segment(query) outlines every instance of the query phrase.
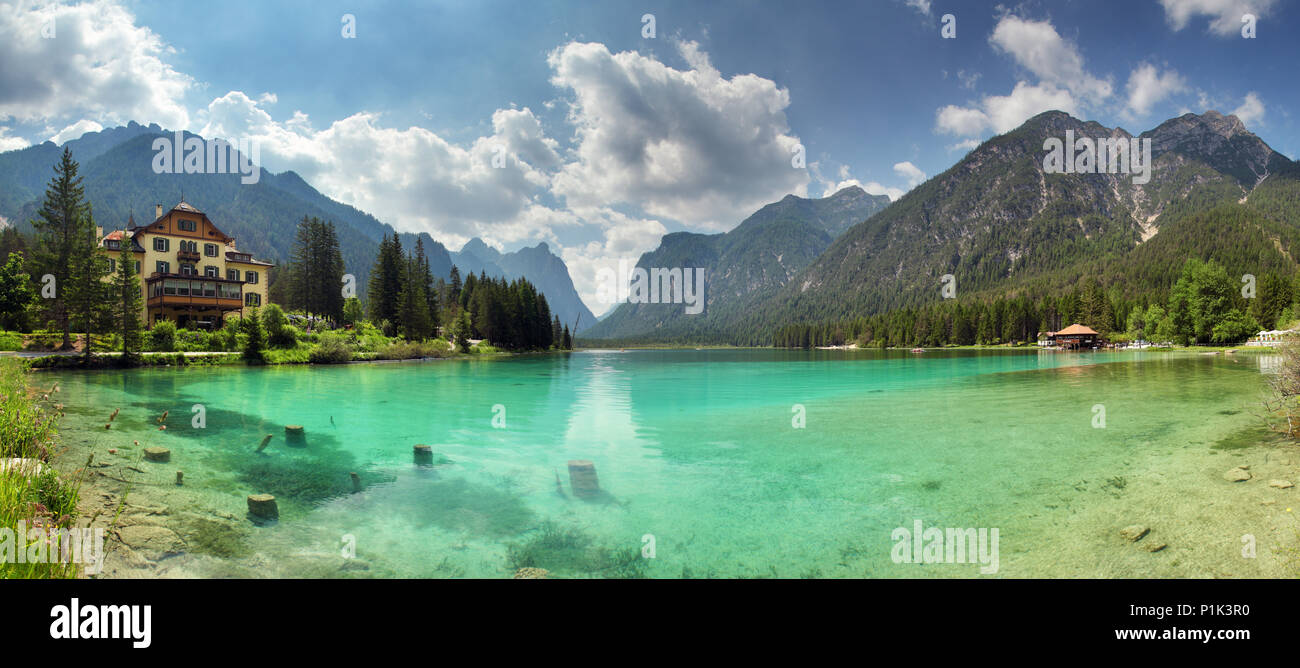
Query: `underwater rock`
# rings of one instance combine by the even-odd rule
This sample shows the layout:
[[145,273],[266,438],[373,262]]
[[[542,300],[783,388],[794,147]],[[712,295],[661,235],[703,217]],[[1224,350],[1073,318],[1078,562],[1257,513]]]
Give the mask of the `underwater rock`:
[[1294,484],[1292,482],[1284,480],[1272,480],[1269,482],[1269,486],[1274,488],[1281,489],[1285,489],[1294,487]]
[[581,497],[594,497],[600,494],[599,480],[593,462],[586,460],[569,460],[568,465],[570,480],[570,486],[574,495]]
[[432,466],[433,462],[433,457],[431,445],[417,444],[413,448],[414,463],[418,466]]
[[1148,527],[1141,525],[1133,525],[1120,530],[1120,535],[1128,541],[1136,541],[1146,536],[1149,531]]
[[176,533],[162,526],[145,524],[122,527],[118,532],[118,536],[125,545],[137,550],[148,550],[166,554],[184,551],[185,543]]
[[1151,541],[1145,541],[1141,544],[1141,548],[1149,552],[1158,552],[1166,548],[1168,544],[1153,540]]
[[533,567],[525,567],[517,570],[512,579],[548,579],[549,570]]
[[278,509],[274,495],[269,494],[255,494],[247,496],[247,504],[249,514],[260,517],[269,518],[273,519],[278,518]]
[[1232,482],[1239,482],[1249,480],[1253,477],[1246,469],[1246,467],[1236,467],[1226,472],[1223,476],[1225,480]]
[[170,459],[170,450],[166,448],[153,446],[143,449],[144,457],[147,461],[156,462],[168,462]]

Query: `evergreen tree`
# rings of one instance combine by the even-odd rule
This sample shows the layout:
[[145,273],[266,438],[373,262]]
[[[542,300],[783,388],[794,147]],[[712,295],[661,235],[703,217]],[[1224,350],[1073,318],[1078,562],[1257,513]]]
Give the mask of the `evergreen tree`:
[[88,209],[79,226],[80,243],[74,245],[68,276],[61,289],[70,326],[74,326],[85,335],[84,358],[88,363],[92,355],[92,335],[107,331],[113,327],[112,310],[114,302],[109,284],[104,280],[109,274],[109,259],[98,250],[93,216]]
[[121,242],[116,274],[113,275],[111,286],[114,306],[113,315],[118,325],[118,331],[121,337],[121,360],[123,364],[128,364],[137,358],[142,348],[142,320],[141,315],[144,305],[139,279],[134,266],[135,262],[131,238],[124,233]]
[[23,271],[24,257],[22,251],[16,251],[8,255],[0,269],[0,329],[26,330],[27,311],[36,301],[36,293],[32,286],[29,275]]
[[[46,189],[44,202],[38,213],[39,218],[30,222],[37,234],[37,265],[40,271],[54,276],[56,283],[49,311],[63,335],[62,349],[71,348],[71,326],[68,302],[68,283],[73,282],[74,264],[85,250],[87,206],[84,201],[84,192],[78,172],[78,163],[73,160],[70,149],[65,146],[59,164],[54,166],[55,173]],[[90,235],[95,230],[91,226]]]
[[292,308],[300,309],[310,315],[319,316],[334,322],[342,321],[343,302],[342,289],[344,270],[344,265],[334,224],[315,218],[304,217],[297,229],[297,235],[290,263],[287,269],[289,288],[287,304]]
[[428,330],[435,333],[439,325],[440,315],[440,305],[438,295],[430,265],[422,241],[422,237],[417,236],[416,245],[416,257],[418,264],[417,276],[421,284],[421,288],[425,296],[425,309],[428,321]]
[[242,319],[240,324],[247,335],[247,340],[243,352],[243,360],[255,364],[264,362],[264,352],[266,345],[266,336],[257,309],[253,309],[251,313]]
[[423,273],[425,269],[419,259],[409,255],[406,259],[406,276],[402,283],[399,317],[403,337],[409,341],[420,341],[428,338],[431,331],[427,297],[425,293]]
[[403,282],[407,273],[399,239],[394,235],[391,239],[385,236],[380,246],[369,280],[368,302],[370,320],[375,323],[388,322],[390,331],[384,333],[390,336],[401,330],[400,303]]

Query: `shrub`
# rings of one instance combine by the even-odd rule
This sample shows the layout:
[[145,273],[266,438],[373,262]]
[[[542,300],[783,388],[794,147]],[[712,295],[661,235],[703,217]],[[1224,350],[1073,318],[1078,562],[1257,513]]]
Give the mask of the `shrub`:
[[448,353],[446,342],[442,341],[442,346],[438,345],[438,340],[427,342],[406,342],[402,341],[392,342],[376,351],[375,359],[390,360],[413,359],[429,357],[445,357]]
[[345,363],[351,360],[352,354],[352,349],[348,344],[345,335],[331,332],[320,336],[317,345],[309,354],[309,358],[312,363],[319,364]]
[[175,350],[176,328],[173,322],[165,320],[155,324],[148,334],[146,346],[149,351],[156,352],[172,352]]
[[177,330],[175,334],[175,346],[178,351],[200,352],[209,350],[211,336],[208,332],[201,330],[191,330],[182,328]]

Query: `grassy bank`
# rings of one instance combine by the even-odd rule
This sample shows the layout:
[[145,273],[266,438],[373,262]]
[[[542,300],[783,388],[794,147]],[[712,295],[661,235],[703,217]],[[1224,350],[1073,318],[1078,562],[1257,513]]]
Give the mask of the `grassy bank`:
[[[20,521],[28,529],[36,528],[51,529],[71,528],[76,519],[81,479],[79,475],[61,476],[51,464],[56,445],[57,423],[61,415],[61,406],[56,403],[57,387],[39,389],[31,388],[21,360],[0,359],[0,462],[4,465],[0,475],[0,527],[17,531]],[[49,559],[50,563],[19,563],[7,554],[0,558],[0,579],[21,578],[76,578],[81,570],[80,565]],[[16,536],[13,548],[27,550],[29,542],[28,536]]]

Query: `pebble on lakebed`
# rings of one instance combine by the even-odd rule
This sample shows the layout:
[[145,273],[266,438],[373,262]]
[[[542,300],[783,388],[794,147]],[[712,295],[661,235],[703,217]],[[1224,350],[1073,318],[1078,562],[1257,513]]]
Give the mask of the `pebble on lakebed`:
[[1224,474],[1224,479],[1231,482],[1240,482],[1250,480],[1253,476],[1245,469],[1248,467],[1238,467],[1231,469]]
[[1139,540],[1148,534],[1150,528],[1140,525],[1133,525],[1120,530],[1120,535],[1127,540],[1131,542]]
[[1294,487],[1294,485],[1292,482],[1285,480],[1272,480],[1269,482],[1269,486],[1274,488],[1281,489],[1286,489]]

